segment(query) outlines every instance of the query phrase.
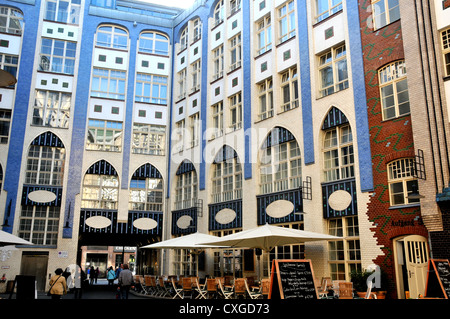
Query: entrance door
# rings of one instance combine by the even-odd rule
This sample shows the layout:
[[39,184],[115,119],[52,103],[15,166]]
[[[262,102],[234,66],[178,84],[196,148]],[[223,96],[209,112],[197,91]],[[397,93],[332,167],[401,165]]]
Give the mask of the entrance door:
[[421,295],[425,294],[428,266],[429,255],[427,241],[423,236],[411,235],[398,240],[396,245],[397,251],[397,281],[399,289],[399,298],[404,297],[404,291],[409,291],[409,296],[414,299]]
[[[23,275],[35,276],[37,283],[37,291],[44,291],[46,286],[47,280],[47,274],[48,254],[42,254],[30,252],[24,252],[22,257],[20,274]],[[53,276],[53,271],[51,273]]]

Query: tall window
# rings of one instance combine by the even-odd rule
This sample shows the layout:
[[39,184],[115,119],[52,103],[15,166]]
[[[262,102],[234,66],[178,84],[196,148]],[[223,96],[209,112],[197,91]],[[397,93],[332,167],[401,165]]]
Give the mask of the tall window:
[[378,29],[383,27],[391,23],[400,19],[400,13],[399,0],[372,0],[373,16],[374,25],[374,29]]
[[45,126],[59,128],[69,128],[71,100],[71,94],[69,93],[41,90],[36,90],[33,112],[32,124],[35,125]]
[[199,143],[199,133],[200,127],[199,113],[195,113],[195,114],[189,117],[189,124],[190,142],[190,146],[193,147],[197,146]]
[[214,25],[212,26],[216,26],[224,21],[224,0],[220,0],[217,4],[214,11]]
[[241,6],[241,0],[230,0],[230,15],[234,14],[235,13],[240,10]]
[[175,210],[188,209],[186,208],[194,207],[196,203],[197,197],[197,188],[198,184],[196,171],[194,170],[181,174],[177,175],[176,187],[175,192]]
[[[261,149],[260,168],[260,194],[265,194],[282,191],[290,189],[301,187],[301,158],[300,149],[297,142],[294,140],[275,144],[269,147],[265,146]],[[277,134],[278,129],[274,129],[271,134]]]
[[233,37],[230,41],[230,71],[232,71],[241,66],[242,55],[241,44],[241,34],[236,35],[238,36]]
[[94,68],[93,70],[93,74],[91,90],[91,96],[123,100],[125,99],[125,88],[126,72],[122,71],[106,69]]
[[344,240],[333,241],[329,241],[328,245],[329,261],[331,280],[350,280],[349,275],[352,271],[361,270],[361,249],[360,245],[358,220],[356,216],[346,217],[334,219],[330,219],[328,222],[328,234],[345,238]]
[[419,202],[419,199],[409,199],[408,194],[412,192],[413,185],[417,186],[417,180],[413,177],[414,165],[414,160],[411,158],[405,158],[396,160],[388,164],[388,178],[390,198],[390,203],[392,206],[409,204]]
[[60,211],[60,207],[48,206],[22,206],[20,217],[20,221],[18,235],[22,238],[31,242],[36,245],[56,245],[57,243],[59,225]]
[[264,53],[272,49],[272,33],[271,18],[269,14],[265,17],[257,22],[257,55],[263,54]]
[[163,180],[159,178],[132,178],[130,184],[129,210],[149,211],[158,212],[162,211],[163,203]]
[[186,49],[188,44],[188,27],[186,27],[182,32],[180,38],[180,51]]
[[187,81],[187,72],[186,67],[179,72],[178,73],[178,86],[179,92],[178,99],[182,99],[182,98],[186,97]]
[[100,26],[97,31],[96,45],[103,47],[119,49],[128,49],[128,34],[126,30],[122,28],[114,26]]
[[35,145],[31,145],[28,152],[25,179],[25,184],[33,184],[46,185],[61,186],[63,183],[63,177],[65,158],[65,148],[54,147]]
[[402,116],[410,113],[410,109],[406,68],[404,61],[396,61],[379,70],[379,77],[381,101],[383,120],[386,120]]
[[193,42],[197,41],[197,40],[201,39],[202,29],[202,24],[200,19],[197,19],[193,21]]
[[324,162],[323,178],[324,182],[329,182],[354,177],[354,155],[352,133],[351,129],[349,125],[343,125],[338,127],[333,127],[325,132],[323,148]]
[[230,103],[229,107],[230,111],[230,124],[229,126],[232,131],[242,128],[242,95],[241,93],[237,93],[229,98],[229,103]]
[[229,201],[242,198],[242,172],[241,165],[237,157],[232,158],[234,159],[228,159],[218,163],[214,163],[213,167],[212,188],[212,203],[216,203]]
[[445,30],[441,32],[442,40],[442,46],[444,58],[445,75],[450,77],[450,28]]
[[140,102],[145,102],[149,103],[167,105],[167,88],[168,82],[167,77],[161,76],[142,73],[137,73],[136,82],[135,97],[135,101]]
[[294,1],[290,1],[278,9],[279,33],[279,44],[295,36],[296,23],[295,10]]
[[44,14],[45,20],[55,21],[64,23],[77,24],[79,23],[80,10],[80,6],[81,0],[46,0],[45,12]]
[[184,119],[183,119],[175,123],[175,129],[172,136],[175,138],[173,138],[174,144],[174,150],[178,152],[182,151],[184,149],[185,141],[185,128],[186,128]]
[[16,9],[11,8],[7,7],[0,7],[0,32],[8,33],[12,34],[21,35],[23,28],[23,16],[22,12]]
[[274,108],[273,101],[273,85],[272,78],[263,81],[262,83],[258,84],[259,101],[259,105],[258,120],[263,120],[272,117],[274,113],[273,108]]
[[213,50],[213,80],[215,80],[222,77],[223,76],[224,64],[224,46],[222,45],[217,48]]
[[76,51],[76,43],[67,41],[46,38],[42,38],[40,57],[39,70],[52,72],[69,74],[73,75],[74,71]]
[[299,106],[298,78],[297,70],[296,66],[286,71],[281,75],[281,89],[283,101],[282,103],[281,109],[283,112],[295,108]]
[[223,135],[223,102],[219,102],[211,107],[212,109],[212,126],[214,130],[214,136],[212,137],[219,137]]
[[11,120],[11,110],[4,109],[0,109],[0,144],[7,144],[9,139],[9,135]]
[[191,67],[192,85],[191,92],[195,92],[199,90],[200,89],[201,81],[201,60],[198,60],[192,64]]
[[165,126],[154,125],[150,124],[145,124],[133,123],[133,131],[132,152],[135,154],[158,155],[165,155]]
[[117,175],[86,174],[83,181],[83,188],[81,204],[81,208],[108,209],[118,209],[118,204],[119,182]]
[[[14,55],[0,54],[0,69],[4,70],[11,74],[15,77],[17,78],[18,58],[19,57]],[[14,84],[13,86],[10,87],[14,87]]]
[[315,21],[319,22],[339,11],[342,10],[342,0],[316,0],[316,16]]
[[319,64],[320,86],[320,97],[326,96],[341,90],[348,88],[348,74],[347,67],[346,48],[344,44],[327,52],[319,57]]
[[139,52],[149,53],[161,55],[169,55],[169,41],[168,37],[162,34],[154,32],[144,32],[140,35],[139,44]]
[[122,122],[107,121],[103,120],[98,120],[90,119],[88,123],[88,127],[87,142],[86,148],[89,150],[96,150],[103,151],[120,152],[122,148]]

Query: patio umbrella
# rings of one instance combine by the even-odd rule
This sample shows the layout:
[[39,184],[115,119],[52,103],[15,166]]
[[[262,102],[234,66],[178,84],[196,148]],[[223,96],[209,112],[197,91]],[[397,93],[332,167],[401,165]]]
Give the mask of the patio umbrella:
[[313,232],[287,228],[266,224],[266,225],[254,228],[222,237],[215,237],[215,240],[201,242],[200,244],[211,245],[220,245],[229,246],[235,248],[259,248],[269,253],[274,247],[284,245],[309,242],[313,241],[334,240],[342,239],[342,237],[335,236]]
[[21,238],[4,231],[0,230],[0,247],[4,246],[15,245],[32,245],[34,244]]
[[[203,250],[209,248],[223,248],[223,246],[220,246],[208,244],[201,244],[201,242],[215,240],[217,237],[210,235],[205,234],[198,232],[190,234],[152,244],[141,247],[141,248],[156,249],[188,249],[192,250],[193,254],[197,255]],[[197,275],[198,273],[198,261],[196,265],[197,267]]]

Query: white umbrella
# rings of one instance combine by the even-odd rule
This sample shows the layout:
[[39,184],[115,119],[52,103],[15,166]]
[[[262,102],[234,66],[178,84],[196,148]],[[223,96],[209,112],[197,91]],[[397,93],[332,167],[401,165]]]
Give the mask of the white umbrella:
[[[223,246],[219,246],[207,244],[200,244],[203,242],[213,240],[218,237],[197,232],[191,234],[182,236],[152,244],[141,247],[141,248],[156,249],[188,249],[193,250],[193,254],[196,255],[200,253],[203,249],[210,248],[223,248]],[[198,261],[196,265],[197,267],[197,275],[198,273]]]
[[250,248],[259,248],[269,253],[274,247],[278,246],[315,241],[330,240],[338,240],[343,238],[335,236],[313,232],[275,226],[267,224],[266,225],[254,228],[244,231],[217,238],[217,237],[213,240],[202,242],[199,244],[212,245],[221,245],[233,247]]
[[34,244],[21,238],[4,231],[0,230],[0,248],[1,246],[18,245],[32,245]]

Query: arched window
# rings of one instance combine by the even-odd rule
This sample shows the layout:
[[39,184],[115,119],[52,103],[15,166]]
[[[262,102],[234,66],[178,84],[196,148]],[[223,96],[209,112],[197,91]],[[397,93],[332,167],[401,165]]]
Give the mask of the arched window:
[[[51,133],[44,133],[33,141],[28,151],[25,178],[25,184],[40,185],[46,185],[59,186],[63,185],[63,181],[65,158],[65,148],[57,137]],[[49,139],[54,139],[58,143],[50,143]]]
[[188,161],[184,161],[180,165],[177,171],[175,194],[175,210],[179,210],[193,207],[195,206],[198,194],[198,185],[197,174],[194,167],[192,163]]
[[163,208],[163,180],[158,170],[150,164],[146,164],[141,167],[133,174],[130,185],[129,209],[132,210],[145,211],[160,212]]
[[188,27],[185,27],[182,32],[180,38],[180,50],[185,50],[183,49],[187,48],[188,42]]
[[119,49],[128,49],[128,32],[124,29],[120,27],[108,25],[106,26],[100,26],[97,31],[96,45],[98,46]]
[[414,158],[403,158],[390,162],[387,167],[388,169],[388,179],[390,199],[390,203],[392,206],[410,204],[419,202],[419,199],[412,199],[408,198],[408,194],[412,192],[414,186],[417,187],[417,179],[413,176],[414,166]]
[[265,194],[282,191],[290,189],[297,188],[301,185],[301,155],[299,146],[292,134],[286,129],[277,127],[270,132],[260,151],[260,194]]
[[21,35],[23,28],[23,13],[17,9],[6,7],[0,7],[0,32],[8,33],[12,34]]
[[139,52],[149,53],[161,55],[169,55],[169,41],[168,37],[162,34],[155,32],[144,32],[140,34],[139,47]]
[[383,120],[386,120],[399,117],[410,113],[410,109],[408,87],[406,72],[406,67],[404,61],[397,61],[386,66],[379,70],[379,76],[380,94]]
[[242,170],[240,162],[236,152],[231,148],[225,145],[215,158],[212,169],[212,184],[211,199],[212,203],[216,203],[239,199],[242,199]]
[[193,21],[193,43],[201,38],[202,30],[202,24],[200,19],[198,18]]
[[217,4],[214,10],[214,23],[213,25],[215,26],[223,22],[224,18],[224,9],[225,9],[223,0],[220,0]]
[[113,167],[108,163],[104,161],[99,161],[90,167],[83,180],[81,208],[108,209],[118,209],[118,203],[119,181],[117,173]]

